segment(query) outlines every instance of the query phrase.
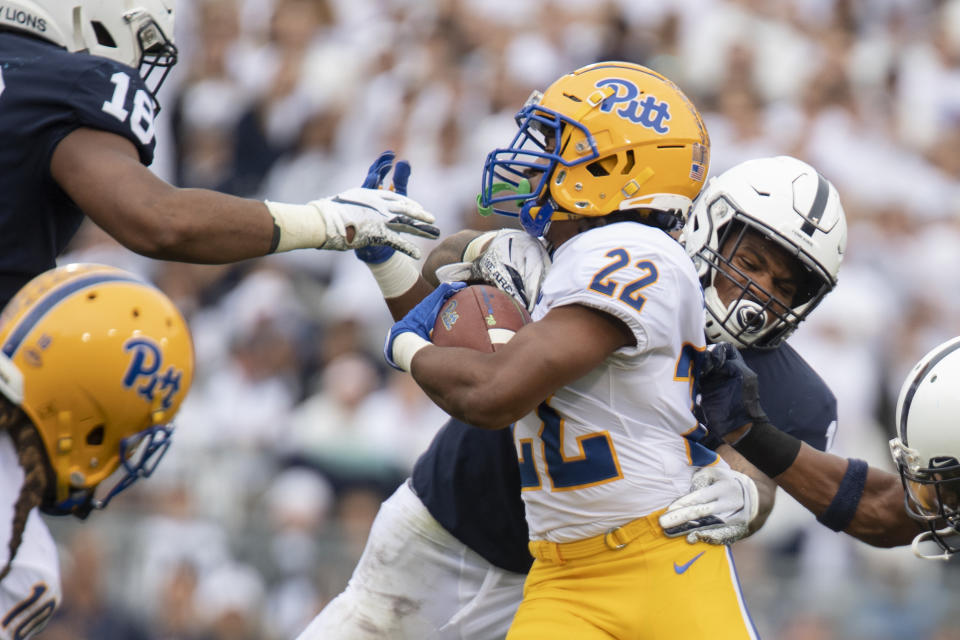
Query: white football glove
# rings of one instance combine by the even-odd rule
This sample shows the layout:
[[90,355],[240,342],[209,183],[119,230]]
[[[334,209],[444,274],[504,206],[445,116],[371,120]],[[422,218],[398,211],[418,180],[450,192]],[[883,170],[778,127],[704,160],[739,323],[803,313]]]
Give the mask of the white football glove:
[[[275,252],[312,247],[323,249],[344,251],[371,246],[388,246],[416,258],[421,256],[417,246],[402,237],[400,232],[427,238],[439,237],[439,230],[431,224],[436,220],[418,202],[392,191],[357,187],[345,191],[335,196],[313,201],[305,205],[294,205],[266,202],[280,234]],[[354,228],[353,240],[347,241],[347,228]],[[324,224],[318,225],[318,214]]]
[[531,312],[538,301],[542,284],[551,263],[550,257],[543,244],[537,239],[522,230],[502,229],[496,233],[479,256],[471,262],[452,263],[439,268],[436,273],[438,279],[445,282],[466,281],[483,281],[496,287],[515,298]]
[[749,524],[757,516],[759,499],[756,486],[750,477],[728,468],[703,467],[692,476],[691,492],[670,504],[666,512],[660,516],[659,523],[668,537],[676,537],[686,534],[688,542],[692,544],[700,541],[718,545],[728,545],[746,536],[749,532]]

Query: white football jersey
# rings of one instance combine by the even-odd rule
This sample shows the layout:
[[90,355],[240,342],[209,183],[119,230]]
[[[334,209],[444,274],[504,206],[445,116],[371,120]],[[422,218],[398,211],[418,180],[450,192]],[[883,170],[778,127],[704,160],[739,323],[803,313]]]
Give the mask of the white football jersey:
[[[635,337],[636,345],[620,349],[589,374],[556,392],[534,412],[517,421],[513,431],[520,464],[526,515],[532,539],[566,542],[591,537],[662,508],[688,492],[695,467],[715,463],[718,456],[695,441],[702,433],[692,412],[695,358],[705,349],[703,298],[695,268],[679,243],[660,230],[637,223],[615,223],[578,234],[557,249],[532,318],[537,321],[555,307],[577,304],[601,310],[623,321]],[[590,336],[571,336],[571,340],[584,340]]]
[[[28,517],[27,524],[10,572],[0,583],[0,640],[21,640],[31,636],[43,628],[62,599],[57,550],[48,529],[35,508]],[[0,553],[1,567],[7,563],[15,506],[24,478],[12,440],[7,432],[0,430]]]

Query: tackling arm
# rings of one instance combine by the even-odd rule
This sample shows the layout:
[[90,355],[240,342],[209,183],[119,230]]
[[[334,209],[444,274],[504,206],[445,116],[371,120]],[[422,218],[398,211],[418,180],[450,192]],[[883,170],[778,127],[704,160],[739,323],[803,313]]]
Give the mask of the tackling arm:
[[[549,259],[540,244],[523,232],[507,229],[496,231],[462,230],[446,238],[430,252],[421,271],[422,279],[413,295],[404,294],[404,300],[386,298],[395,321],[399,319],[434,288],[440,284],[438,273],[443,267],[454,267],[454,271],[446,273],[454,279],[469,282],[484,282],[496,286],[517,299],[530,310],[536,301]],[[508,245],[506,250],[496,251],[497,242]],[[517,275],[519,282],[505,275]]]
[[81,127],[68,134],[55,148],[50,161],[50,175],[87,216],[127,248],[152,258],[201,263],[221,264],[299,248],[343,250],[384,245],[418,258],[420,250],[399,232],[433,238],[440,232],[430,224],[434,218],[412,200],[391,192],[360,188],[298,206],[240,198],[205,189],[179,189],[163,181],[141,164],[135,146],[128,140],[113,133]]
[[[399,295],[391,297],[385,294],[384,298],[392,317],[396,321],[401,319],[439,284],[435,270],[444,265],[461,260],[465,249],[469,242],[483,233],[478,231],[464,230],[447,237],[428,254],[420,275],[411,287]],[[381,278],[377,276],[377,270],[383,270],[390,269],[393,265],[385,263],[382,267],[375,265],[370,265],[380,283]]]
[[[868,467],[863,492],[852,519],[844,532],[873,546],[890,547],[909,544],[917,534],[925,530],[921,523],[909,517],[904,507],[904,493],[899,476],[873,467]],[[800,448],[796,460],[782,473],[775,478],[776,483],[782,487],[805,507],[819,517],[823,516],[837,495],[849,466],[848,460],[835,455],[823,452],[804,444]]]
[[896,546],[909,543],[923,527],[908,516],[904,506],[904,493],[898,476],[868,466],[864,461],[847,459],[817,450],[772,425],[760,406],[756,375],[745,363],[739,352],[730,345],[720,343],[708,353],[701,375],[701,406],[711,431],[733,444],[737,452],[760,471],[771,478],[817,517],[820,522],[831,529],[842,531],[874,546]]
[[760,471],[729,445],[724,444],[717,448],[717,453],[729,464],[731,468],[748,476],[753,480],[758,492],[758,511],[756,516],[750,521],[748,535],[753,534],[761,528],[769,516],[775,503],[776,489],[777,485],[775,481],[771,479]]
[[269,254],[273,237],[273,219],[264,203],[201,189],[177,189],[159,178],[141,164],[134,145],[123,137],[107,132],[90,129],[78,129],[67,136],[55,149],[51,162],[51,173],[59,185],[90,218],[125,247],[148,257],[200,263],[225,263]]

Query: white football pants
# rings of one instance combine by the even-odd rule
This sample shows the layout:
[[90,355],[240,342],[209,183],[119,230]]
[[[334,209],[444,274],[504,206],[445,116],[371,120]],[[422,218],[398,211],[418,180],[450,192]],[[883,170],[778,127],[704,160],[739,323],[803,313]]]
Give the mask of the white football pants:
[[345,591],[330,602],[301,634],[297,640],[503,640],[522,598],[524,575],[497,568],[455,538],[436,521],[410,487],[408,481],[383,503],[373,524],[365,549]]

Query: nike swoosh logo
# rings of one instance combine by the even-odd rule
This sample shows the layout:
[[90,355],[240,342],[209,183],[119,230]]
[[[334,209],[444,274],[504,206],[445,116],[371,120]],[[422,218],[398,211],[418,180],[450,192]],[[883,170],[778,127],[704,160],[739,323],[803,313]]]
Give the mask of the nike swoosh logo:
[[678,565],[674,561],[674,569],[677,575],[680,575],[686,572],[694,562],[700,558],[705,552],[701,552],[695,556],[690,560],[684,564]]

